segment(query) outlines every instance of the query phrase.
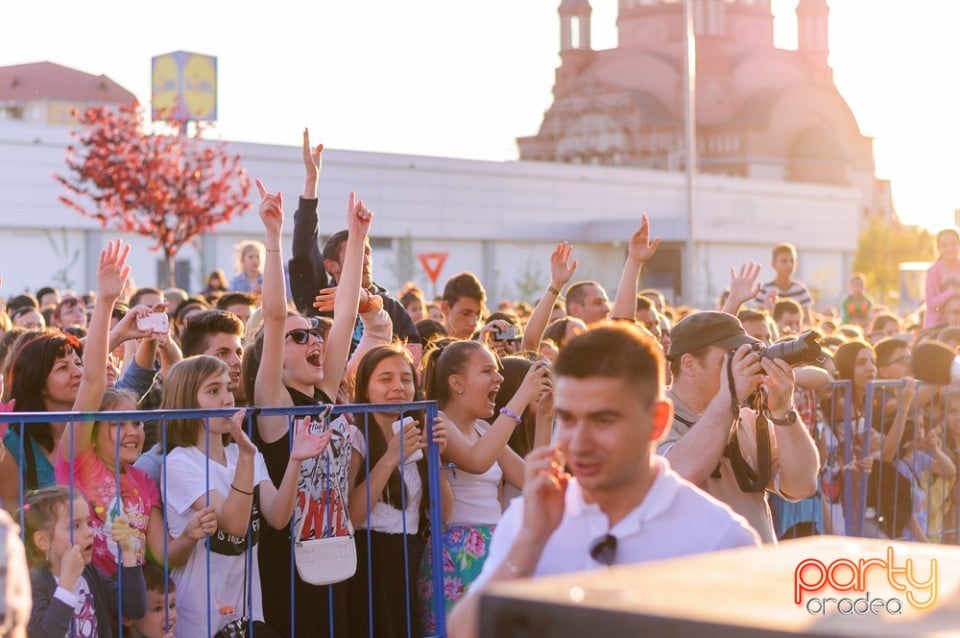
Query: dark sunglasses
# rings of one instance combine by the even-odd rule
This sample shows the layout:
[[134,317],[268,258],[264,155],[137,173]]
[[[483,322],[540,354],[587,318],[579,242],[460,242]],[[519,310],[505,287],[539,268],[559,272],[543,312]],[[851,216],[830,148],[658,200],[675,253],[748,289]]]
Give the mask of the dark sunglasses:
[[80,300],[77,298],[69,297],[63,299],[60,303],[60,307],[65,308],[71,308],[76,306],[80,304]]
[[591,543],[589,552],[592,559],[597,562],[609,566],[614,564],[616,557],[618,541],[616,537],[608,533]]
[[321,330],[318,328],[305,329],[301,328],[288,331],[285,336],[291,338],[296,344],[301,345],[308,343],[310,335],[313,335],[319,342],[323,343],[323,338]]

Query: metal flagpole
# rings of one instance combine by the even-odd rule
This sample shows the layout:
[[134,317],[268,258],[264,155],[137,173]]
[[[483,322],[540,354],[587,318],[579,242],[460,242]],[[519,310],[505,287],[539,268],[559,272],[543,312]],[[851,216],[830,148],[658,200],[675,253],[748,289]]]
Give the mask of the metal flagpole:
[[695,181],[697,157],[696,134],[696,41],[693,5],[694,0],[684,0],[684,109],[685,127],[687,207],[686,214],[686,240],[682,258],[681,279],[682,299],[685,304],[695,306],[699,301],[695,290],[696,274],[695,213]]

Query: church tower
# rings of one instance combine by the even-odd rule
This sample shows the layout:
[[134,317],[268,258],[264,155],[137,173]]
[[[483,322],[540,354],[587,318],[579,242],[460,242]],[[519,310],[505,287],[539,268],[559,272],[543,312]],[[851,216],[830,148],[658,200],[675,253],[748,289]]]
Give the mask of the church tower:
[[590,20],[592,9],[588,0],[562,0],[559,10],[561,25],[561,53],[573,50],[590,50]]
[[589,0],[562,0],[559,7],[560,21],[560,48],[561,64],[556,73],[555,94],[564,92],[569,84],[587,66],[591,52],[590,36],[591,32],[590,21],[592,10]]
[[828,32],[828,24],[829,8],[826,0],[800,0],[796,9],[798,25],[798,52],[811,69],[821,74],[828,79],[832,79],[832,72],[829,67],[827,61],[829,53]]

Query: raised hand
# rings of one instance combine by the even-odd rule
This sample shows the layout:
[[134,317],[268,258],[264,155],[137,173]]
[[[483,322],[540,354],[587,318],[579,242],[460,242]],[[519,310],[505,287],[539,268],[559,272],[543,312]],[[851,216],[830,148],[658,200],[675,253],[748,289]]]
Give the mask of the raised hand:
[[542,392],[535,400],[535,412],[538,417],[542,416],[551,417],[554,412],[554,397],[552,377],[547,377],[548,383],[544,385]]
[[515,395],[520,398],[524,406],[528,406],[541,397],[544,393],[552,390],[552,383],[551,372],[549,366],[543,363],[536,363],[529,369]]
[[193,513],[185,526],[183,534],[195,540],[201,540],[208,536],[211,536],[217,529],[217,519],[215,509],[211,506],[207,506]]
[[137,323],[138,319],[146,316],[151,312],[150,308],[144,305],[137,305],[130,309],[111,331],[111,343],[117,345],[129,340],[153,337],[154,333],[149,330],[139,330]]
[[369,231],[373,216],[372,212],[368,209],[362,200],[357,199],[355,192],[351,192],[348,199],[347,218],[347,225],[350,235],[357,235],[362,238],[366,237]]
[[317,433],[311,425],[312,421],[310,417],[306,417],[297,429],[290,453],[290,459],[298,461],[316,457],[323,453],[327,447],[334,433],[334,429],[328,429],[321,433]]
[[[761,290],[761,286],[757,279],[761,271],[760,265],[754,262],[742,264],[738,273],[734,268],[730,268],[730,284],[729,288],[730,292],[729,297],[737,306],[756,297]],[[735,310],[730,314],[736,314]]]
[[318,180],[322,166],[322,158],[323,144],[318,144],[315,149],[311,147],[308,128],[304,128],[303,134],[302,155],[305,168],[306,180],[315,182]]
[[525,460],[525,476],[523,490],[524,507],[523,522],[523,533],[542,542],[546,542],[559,525],[563,517],[565,506],[565,494],[570,476],[563,469],[565,464],[562,453],[558,449],[551,446],[542,446],[530,451]]
[[578,265],[578,260],[569,261],[572,255],[573,246],[564,241],[558,243],[550,258],[551,283],[552,287],[559,291],[570,281]]
[[644,214],[641,219],[641,224],[637,231],[632,235],[628,247],[628,259],[633,262],[639,264],[643,264],[653,257],[659,245],[660,241],[659,237],[655,238],[651,243],[650,238],[650,225],[647,216]]
[[98,301],[103,300],[111,302],[116,300],[122,293],[131,269],[126,262],[130,250],[130,246],[117,239],[110,242],[106,248],[101,251],[98,270]]
[[284,217],[283,212],[283,202],[282,193],[279,192],[274,194],[269,193],[263,183],[258,179],[256,185],[261,197],[261,202],[259,210],[260,216],[265,228],[268,233],[275,233],[279,236],[282,229],[283,221]]

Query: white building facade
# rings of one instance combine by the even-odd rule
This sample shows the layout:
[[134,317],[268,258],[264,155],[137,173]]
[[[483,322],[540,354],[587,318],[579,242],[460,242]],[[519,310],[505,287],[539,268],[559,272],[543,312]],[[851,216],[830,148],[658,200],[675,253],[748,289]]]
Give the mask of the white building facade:
[[[763,279],[771,279],[770,250],[776,242],[791,241],[800,253],[798,277],[808,283],[822,305],[835,304],[842,295],[857,244],[860,194],[853,188],[703,175],[697,179],[694,225],[694,291],[679,291],[680,265],[687,233],[685,176],[681,173],[629,168],[519,161],[493,162],[327,149],[319,191],[321,235],[344,228],[347,194],[353,189],[376,214],[372,230],[375,280],[393,290],[407,280],[416,281],[429,295],[434,291],[416,257],[419,252],[449,252],[435,291],[440,292],[446,278],[465,269],[478,273],[492,302],[505,298],[534,300],[549,282],[549,255],[558,240],[572,241],[580,266],[575,279],[596,279],[613,295],[629,240],[643,212],[650,216],[652,232],[663,240],[656,260],[645,268],[642,285],[659,288],[681,302],[707,308],[727,285],[730,268],[751,260],[764,265]],[[50,284],[82,291],[95,288],[98,250],[118,233],[76,213],[57,200],[63,191],[51,175],[66,172],[65,149],[70,140],[68,129],[0,121],[0,267],[4,297]],[[300,147],[233,142],[228,150],[240,153],[248,175],[285,194],[286,214],[284,249],[288,259],[292,240],[293,214],[304,179]],[[201,289],[207,273],[218,267],[233,275],[233,247],[239,240],[263,237],[254,200],[249,211],[201,238],[196,247],[185,247],[178,257],[190,271],[186,286],[192,293]],[[120,235],[133,246],[130,262],[137,285],[157,285],[161,253],[150,252],[151,238]]]

